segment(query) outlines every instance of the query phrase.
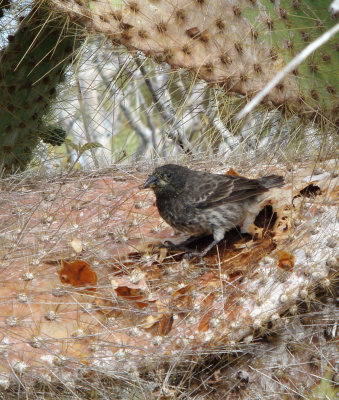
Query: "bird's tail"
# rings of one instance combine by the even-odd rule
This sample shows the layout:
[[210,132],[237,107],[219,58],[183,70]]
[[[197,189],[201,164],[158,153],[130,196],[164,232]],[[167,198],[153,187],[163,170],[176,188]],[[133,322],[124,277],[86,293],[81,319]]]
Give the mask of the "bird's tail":
[[283,186],[285,182],[282,176],[274,175],[268,175],[270,176],[265,176],[259,179],[259,180],[264,187],[268,189],[270,188]]

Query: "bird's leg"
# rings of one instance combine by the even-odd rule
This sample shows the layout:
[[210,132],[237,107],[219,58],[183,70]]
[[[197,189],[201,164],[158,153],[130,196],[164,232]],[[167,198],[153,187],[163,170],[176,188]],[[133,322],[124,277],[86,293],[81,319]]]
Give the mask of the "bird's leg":
[[164,244],[160,244],[159,247],[164,248],[166,248],[170,250],[182,250],[186,251],[191,252],[191,249],[187,247],[187,246],[196,241],[206,236],[206,234],[202,234],[202,235],[195,236],[191,236],[187,239],[181,243],[177,244],[172,243],[174,242],[169,241],[165,241],[165,243]]
[[199,252],[198,251],[194,252],[190,251],[190,252],[184,255],[184,259],[185,258],[189,259],[194,257],[197,256],[198,256],[201,258],[205,256],[212,248],[220,242],[220,240],[213,240],[203,251]]
[[221,229],[213,231],[213,238],[214,240],[201,252],[192,252],[185,254],[184,258],[191,258],[195,256],[199,256],[201,258],[205,256],[210,250],[222,240],[223,240],[225,233],[225,231]]
[[209,251],[210,250],[222,240],[213,240],[213,242],[204,249],[200,254],[201,257],[204,257]]

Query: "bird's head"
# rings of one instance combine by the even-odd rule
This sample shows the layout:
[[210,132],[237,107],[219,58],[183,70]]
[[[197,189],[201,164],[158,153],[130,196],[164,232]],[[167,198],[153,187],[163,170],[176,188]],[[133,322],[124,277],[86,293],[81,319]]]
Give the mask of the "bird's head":
[[156,168],[146,181],[143,186],[143,188],[152,188],[156,195],[163,193],[177,193],[184,188],[185,177],[187,169],[178,165],[172,164],[169,164]]

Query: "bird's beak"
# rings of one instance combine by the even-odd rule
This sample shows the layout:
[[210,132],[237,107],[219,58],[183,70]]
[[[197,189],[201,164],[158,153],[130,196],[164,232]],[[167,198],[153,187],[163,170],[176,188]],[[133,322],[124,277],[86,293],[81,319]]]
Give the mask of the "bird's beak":
[[146,181],[142,187],[144,189],[149,188],[153,188],[158,186],[159,185],[159,181],[157,177],[155,175],[151,175]]

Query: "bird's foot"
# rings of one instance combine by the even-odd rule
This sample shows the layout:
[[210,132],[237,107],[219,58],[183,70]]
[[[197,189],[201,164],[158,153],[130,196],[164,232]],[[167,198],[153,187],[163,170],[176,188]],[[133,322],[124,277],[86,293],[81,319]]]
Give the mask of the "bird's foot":
[[195,257],[200,257],[200,252],[192,252],[190,249],[190,251],[184,254],[183,257],[185,259],[189,260],[194,258]]
[[192,248],[186,246],[205,236],[203,235],[196,237],[192,236],[182,243],[176,244],[172,242],[167,240],[162,244],[157,245],[157,247],[162,248],[166,248],[171,251],[179,250],[180,251],[184,251],[185,253],[183,256],[184,259],[189,260],[195,258],[199,260],[196,264],[205,266],[206,265],[203,259],[212,247],[220,241],[215,240],[208,246],[202,251],[192,251]]
[[158,245],[158,247],[162,248],[166,248],[170,250],[182,250],[187,252],[191,252],[192,254],[195,252],[192,252],[192,248],[188,247],[190,245],[200,239],[206,236],[205,234],[201,234],[203,235],[194,236],[190,236],[189,238],[182,242],[178,244],[174,244],[174,243],[168,240],[163,244]]
[[203,257],[205,257],[207,253],[211,250],[211,248],[215,246],[219,241],[215,240],[213,242],[202,251],[193,251],[193,253],[190,249],[189,252],[184,255],[184,258],[189,259],[196,257],[199,257],[200,261],[200,263],[204,264]]
[[185,244],[175,244],[172,242],[167,240],[163,243],[156,246],[159,248],[165,248],[171,251],[178,250],[186,251],[190,251],[192,250],[183,245]]
[[165,248],[169,249],[175,244],[170,241],[165,241],[164,243],[160,243],[155,245],[155,247],[160,248],[158,249]]
[[186,260],[190,260],[196,258],[197,258],[197,261],[193,264],[197,265],[206,266],[206,264],[204,260],[203,261],[204,254],[205,256],[204,252],[193,252],[191,251],[183,255],[183,258]]

